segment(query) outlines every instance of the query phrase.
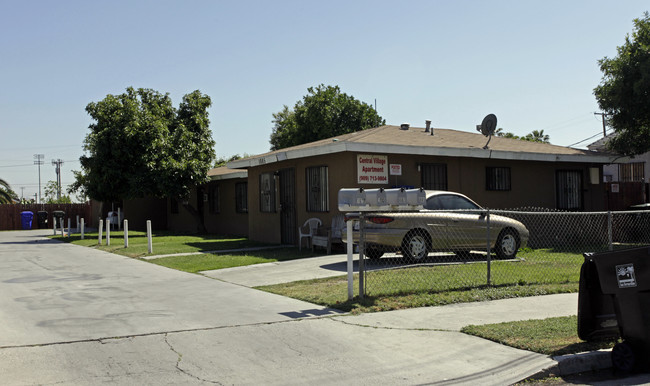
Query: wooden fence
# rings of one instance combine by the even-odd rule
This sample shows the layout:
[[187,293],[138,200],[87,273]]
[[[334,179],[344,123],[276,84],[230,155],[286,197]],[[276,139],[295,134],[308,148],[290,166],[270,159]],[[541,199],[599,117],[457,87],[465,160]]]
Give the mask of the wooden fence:
[[26,211],[33,212],[32,229],[39,229],[39,220],[38,213],[43,211],[47,212],[47,224],[41,228],[47,228],[51,229],[53,225],[53,211],[61,211],[65,212],[65,225],[67,228],[67,219],[71,218],[71,226],[76,227],[76,216],[83,218],[87,227],[91,227],[95,226],[92,216],[92,207],[91,203],[85,203],[83,204],[7,204],[0,205],[0,230],[18,230],[22,229],[21,212]]

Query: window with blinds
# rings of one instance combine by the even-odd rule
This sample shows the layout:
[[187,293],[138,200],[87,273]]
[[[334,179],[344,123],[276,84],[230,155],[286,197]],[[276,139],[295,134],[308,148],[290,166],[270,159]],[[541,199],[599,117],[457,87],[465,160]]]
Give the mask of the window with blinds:
[[208,190],[208,201],[209,213],[213,214],[217,214],[220,212],[219,195],[219,185],[214,184],[210,184]]
[[236,208],[236,213],[248,213],[247,189],[247,182],[241,182],[235,184]]
[[635,162],[637,163],[619,164],[619,179],[621,182],[625,182],[642,181],[644,178],[644,162]]
[[328,166],[320,166],[318,167],[309,167],[306,169],[307,212],[325,212],[329,211]]
[[491,191],[511,191],[511,169],[508,167],[486,167],[486,190]]
[[420,164],[421,170],[421,179],[423,188],[429,190],[448,190],[447,183],[447,164]]
[[261,173],[260,176],[260,212],[275,212],[275,181],[273,173]]

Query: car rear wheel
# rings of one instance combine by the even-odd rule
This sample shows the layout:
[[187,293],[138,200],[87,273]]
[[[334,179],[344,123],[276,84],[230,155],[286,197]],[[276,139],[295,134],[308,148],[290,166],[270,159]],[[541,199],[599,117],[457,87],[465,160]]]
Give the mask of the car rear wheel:
[[517,232],[511,229],[504,229],[499,235],[495,247],[495,251],[498,257],[502,259],[510,259],[515,257],[519,248],[519,238]]
[[422,259],[428,256],[428,242],[427,238],[423,235],[418,233],[412,232],[407,235],[403,241],[401,250],[404,257],[408,258],[408,259],[417,261]]

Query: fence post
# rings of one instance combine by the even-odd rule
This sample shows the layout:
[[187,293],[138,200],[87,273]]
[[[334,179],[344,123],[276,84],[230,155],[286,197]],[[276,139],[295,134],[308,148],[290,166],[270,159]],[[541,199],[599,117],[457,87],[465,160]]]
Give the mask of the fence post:
[[82,241],[85,237],[85,219],[83,218],[81,218],[80,227],[81,239]]
[[347,257],[348,291],[348,299],[350,302],[353,298],[353,221],[349,220],[347,223]]
[[109,246],[110,244],[110,233],[111,225],[110,220],[108,217],[106,220],[106,245]]
[[363,212],[361,212],[359,218],[359,255],[359,296],[360,300],[364,300],[365,270],[364,258],[365,254],[365,217]]
[[608,250],[612,251],[613,249],[613,244],[612,225],[612,212],[610,211],[608,211]]
[[486,241],[487,263],[487,286],[491,285],[491,251],[490,228],[490,211],[491,210],[487,209],[486,217],[487,233]]
[[103,225],[103,221],[100,217],[99,221],[98,230],[98,245],[102,245],[102,237]]
[[152,242],[152,231],[151,220],[147,220],[146,225],[147,229],[148,247],[148,252],[149,254],[153,253]]
[[123,221],[124,243],[124,247],[127,248],[128,248],[128,221],[129,220],[125,219]]

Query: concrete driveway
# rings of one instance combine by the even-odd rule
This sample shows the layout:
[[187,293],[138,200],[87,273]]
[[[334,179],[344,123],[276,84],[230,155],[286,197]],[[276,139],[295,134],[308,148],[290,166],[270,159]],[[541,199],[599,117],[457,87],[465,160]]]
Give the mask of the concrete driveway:
[[[145,262],[46,239],[40,231],[0,232],[0,372],[3,384],[14,385],[48,384],[277,384],[409,384],[430,383],[453,384],[506,384],[514,382],[553,364],[546,356],[514,349],[459,333],[456,328],[436,328],[433,320],[421,319],[422,323],[402,323],[403,317],[416,321],[422,317],[413,314],[383,313],[361,316],[340,315],[337,311],[199,275],[183,273]],[[468,315],[475,311],[460,309]],[[450,318],[460,319],[458,312]]]

